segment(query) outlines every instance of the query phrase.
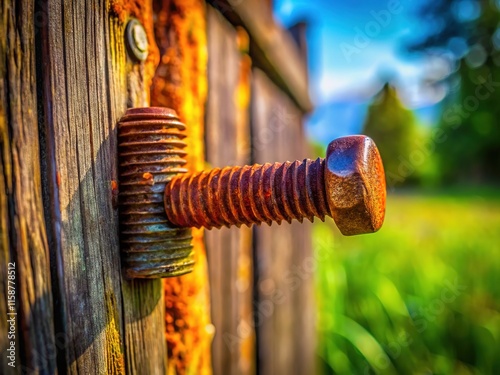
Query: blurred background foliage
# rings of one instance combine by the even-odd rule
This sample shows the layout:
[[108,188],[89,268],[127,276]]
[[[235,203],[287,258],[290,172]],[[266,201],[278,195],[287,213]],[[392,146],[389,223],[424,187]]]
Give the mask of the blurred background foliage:
[[461,0],[440,0],[427,3],[421,9],[419,15],[423,22],[433,23],[440,22],[442,26],[427,35],[421,42],[410,46],[410,50],[420,50],[430,53],[448,53],[453,69],[451,74],[446,78],[456,90],[444,102],[442,116],[438,125],[447,138],[438,144],[436,148],[442,184],[457,183],[463,184],[496,183],[500,182],[500,127],[498,123],[500,112],[500,9],[498,0],[465,1]]
[[441,103],[441,115],[434,129],[421,128],[419,133],[416,129],[416,120],[411,111],[404,108],[397,96],[397,92],[388,81],[370,104],[363,132],[373,138],[379,146],[385,164],[388,186],[419,184],[429,186],[458,184],[462,185],[495,184],[500,183],[500,128],[498,124],[500,111],[500,0],[435,0],[426,2],[419,8],[417,16],[423,24],[424,35],[419,35],[405,46],[410,53],[424,53],[441,59],[449,68],[449,74],[439,78],[427,77],[427,84],[436,87],[443,86],[447,91],[447,95]]
[[[500,374],[500,12],[500,0],[433,0],[420,2],[412,10],[420,28],[399,41],[403,54],[423,56],[436,62],[447,74],[429,74],[422,79],[423,92],[443,94],[433,107],[438,112],[433,121],[422,123],[419,110],[407,105],[400,79],[387,74],[377,78],[381,84],[368,104],[360,132],[371,136],[378,145],[384,161],[389,192],[385,224],[377,234],[354,237],[341,237],[332,221],[315,224],[315,248],[318,267],[316,273],[319,374]],[[374,1],[372,7],[378,12],[386,3]],[[319,153],[326,143],[320,139],[315,146]],[[367,58],[368,51],[360,50],[359,59]],[[336,121],[332,116],[319,124]],[[366,13],[372,14],[367,2]],[[362,113],[357,106],[353,112]],[[350,13],[362,12],[353,8]],[[339,105],[350,104],[343,100]]]

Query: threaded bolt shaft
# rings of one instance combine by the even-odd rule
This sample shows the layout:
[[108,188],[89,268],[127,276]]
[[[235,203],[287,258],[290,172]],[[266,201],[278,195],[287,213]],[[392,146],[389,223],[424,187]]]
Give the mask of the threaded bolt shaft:
[[325,159],[309,160],[249,166],[217,168],[210,171],[177,175],[166,185],[164,199],[166,215],[171,223],[180,227],[204,227],[209,228],[245,224],[249,226],[264,222],[270,225],[274,221],[280,223],[284,220],[290,223],[294,218],[302,223],[304,217],[312,221],[316,216],[323,220],[327,216],[332,216],[343,235],[351,235],[376,232],[384,221],[386,195],[384,170],[378,149],[371,139],[365,136],[360,135],[339,138],[329,144]]
[[165,209],[170,222],[181,227],[204,227],[209,228],[245,224],[249,226],[264,222],[270,225],[274,221],[280,223],[284,220],[290,223],[294,218],[301,222],[306,218],[313,222],[315,216],[323,220],[325,216],[331,216],[326,195],[324,177],[324,167],[325,159],[319,158],[315,161],[308,159],[301,161],[248,166],[219,168],[195,174],[185,174],[174,177],[166,187],[165,194]]
[[191,242],[191,229],[171,226],[165,214],[163,206],[163,195],[165,187],[174,176],[187,171],[184,167],[186,154],[183,130],[186,126],[180,122],[175,111],[165,108],[150,107],[129,109],[118,125],[119,171],[120,182],[119,203],[121,252],[125,276],[129,278],[153,278],[177,276],[191,271],[194,263]]

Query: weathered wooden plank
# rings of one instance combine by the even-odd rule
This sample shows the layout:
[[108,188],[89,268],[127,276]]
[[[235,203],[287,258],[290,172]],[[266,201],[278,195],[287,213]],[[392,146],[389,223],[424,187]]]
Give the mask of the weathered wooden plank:
[[[114,109],[116,122],[123,113],[123,105],[120,101],[125,96],[127,107],[135,107],[148,106],[150,102],[150,89],[155,70],[158,64],[159,53],[155,42],[152,3],[148,0],[144,1],[130,0],[126,1],[111,1],[110,6],[111,16],[109,20],[110,28],[110,39],[109,43],[112,54],[117,53],[116,58],[110,60],[112,71],[108,76],[119,81],[115,84]],[[123,306],[124,338],[126,365],[126,373],[131,374],[165,374],[167,370],[167,348],[164,335],[165,329],[165,317],[163,285],[162,280],[132,280],[121,279],[121,287]],[[139,63],[128,56],[125,51],[123,28],[131,17],[137,18],[145,28],[149,43],[149,52],[145,63]],[[123,91],[123,82],[125,72],[126,91]],[[113,129],[113,138],[117,134]]]
[[[160,63],[155,75],[151,92],[151,100],[153,105],[169,107],[176,110],[181,120],[186,124],[187,166],[191,171],[201,170],[204,166],[204,116],[207,86],[206,19],[205,3],[201,0],[155,0],[154,5],[156,19],[155,32],[157,43],[160,49]],[[212,374],[210,348],[214,328],[210,322],[210,303],[206,255],[204,245],[203,230],[193,230],[193,241],[195,265],[192,273],[180,277],[165,279],[164,284],[167,327],[166,336],[168,348],[168,374]]]
[[59,295],[55,296],[58,306],[59,317],[56,328],[67,336],[67,346],[61,354],[60,369],[72,373],[100,373],[115,369],[121,374],[124,369],[122,330],[122,305],[119,281],[120,275],[116,211],[111,205],[111,181],[116,179],[113,132],[114,125],[110,116],[109,99],[110,83],[106,76],[109,62],[106,46],[109,34],[103,33],[104,25],[108,20],[105,4],[89,4],[66,1],[49,1],[47,5],[48,23],[43,36],[43,52],[44,68],[46,137],[48,144],[48,175],[51,182],[48,193],[52,212],[50,223],[52,231],[53,253],[56,261]]
[[47,151],[48,199],[52,211],[48,217],[51,228],[52,250],[57,283],[56,294],[57,331],[64,332],[67,345],[60,354],[59,370],[70,373],[125,373],[139,373],[164,374],[166,369],[166,348],[163,335],[164,325],[163,295],[160,281],[128,281],[122,279],[119,252],[117,210],[112,200],[116,193],[116,123],[128,106],[148,105],[148,74],[154,52],[145,64],[134,64],[127,56],[124,41],[124,26],[129,16],[135,16],[149,21],[150,40],[152,29],[152,14],[147,2],[120,2],[94,1],[80,2],[52,0],[47,2],[48,23],[43,30],[42,47],[44,66],[43,76]]
[[295,103],[305,112],[309,112],[313,108],[308,92],[308,84],[307,65],[300,50],[289,33],[276,24],[273,18],[270,2],[266,0],[250,0],[240,1],[218,0],[209,0],[209,2],[234,24],[243,26],[248,32],[251,38],[251,55],[254,65],[264,70],[273,81],[292,98]]
[[[252,232],[248,227],[239,228],[235,228],[206,231],[206,239],[209,265],[211,292],[212,320],[216,330],[212,349],[214,374],[251,374],[255,372],[254,333],[252,311]],[[248,49],[248,36],[243,29],[236,31],[222,16],[219,12],[209,6],[207,16],[208,28],[208,80],[209,86],[207,107],[206,134],[207,161],[214,167],[223,167],[229,165],[244,165],[250,163],[250,138],[249,115],[250,77],[251,60],[246,53]]]
[[[48,245],[43,214],[42,197],[39,160],[40,156],[37,116],[35,57],[35,28],[33,23],[23,21],[34,18],[34,2],[29,0],[17,1],[3,1],[1,5],[0,32],[2,36],[0,44],[0,282],[1,295],[0,306],[1,324],[0,348],[2,353],[0,372],[6,374],[21,372],[36,373],[56,373],[56,343],[54,332]],[[15,319],[16,339],[7,338],[7,319]],[[11,296],[11,288],[15,284],[16,308],[11,310],[7,303],[7,296]],[[15,360],[9,359],[7,349],[11,349],[11,341],[15,349]],[[15,276],[7,271],[9,265],[14,264]],[[9,366],[9,362],[15,364],[15,368]]]
[[[314,337],[314,323],[313,314],[314,308],[312,288],[312,269],[308,266],[312,258],[310,224],[307,220],[302,224],[295,222],[290,225],[285,222],[280,225],[274,224],[270,227],[263,225],[255,230],[255,282],[257,299],[254,304],[256,308],[256,320],[259,374],[274,374],[278,373],[295,374],[313,373]],[[284,93],[279,90],[261,70],[254,69],[252,83],[252,148],[255,162],[296,160],[309,156],[303,133],[301,112]]]

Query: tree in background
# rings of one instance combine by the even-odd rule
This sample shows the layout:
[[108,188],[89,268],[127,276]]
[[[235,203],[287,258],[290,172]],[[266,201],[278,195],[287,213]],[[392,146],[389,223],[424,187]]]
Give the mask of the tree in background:
[[428,25],[422,29],[431,30],[427,36],[409,46],[410,51],[422,51],[432,55],[438,55],[449,61],[453,72],[447,78],[447,82],[458,82],[457,91],[451,93],[443,104],[442,117],[439,124],[440,138],[435,143],[436,156],[442,176],[442,183],[494,183],[500,181],[500,1],[478,0],[434,0],[425,3],[418,14],[423,23]]
[[418,133],[414,114],[403,106],[397,95],[396,89],[386,82],[381,91],[374,98],[369,107],[363,130],[363,133],[367,135],[373,139],[377,145],[381,154],[385,169],[387,184],[390,187],[401,184],[406,184],[418,181],[418,168],[423,162],[422,158],[415,159],[415,141]]

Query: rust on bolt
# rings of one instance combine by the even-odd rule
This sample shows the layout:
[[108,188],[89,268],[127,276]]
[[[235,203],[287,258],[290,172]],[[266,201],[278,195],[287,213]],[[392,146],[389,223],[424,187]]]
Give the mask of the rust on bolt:
[[[177,276],[192,271],[193,263],[190,227],[219,228],[223,226],[236,226],[297,220],[333,217],[342,234],[351,235],[374,232],[380,228],[384,220],[386,192],[384,171],[379,153],[373,141],[365,136],[352,136],[335,139],[328,147],[326,158],[290,162],[237,167],[218,168],[198,173],[186,173],[185,162],[184,124],[179,121],[175,111],[165,108],[130,108],[118,124],[120,241],[125,275],[130,278],[151,278]],[[116,183],[112,183],[112,189],[116,190]]]
[[151,278],[176,276],[192,271],[193,262],[190,229],[174,227],[168,220],[163,207],[163,194],[167,183],[175,176],[186,172],[184,158],[186,154],[183,130],[185,126],[178,119],[175,111],[165,108],[152,107],[129,109],[118,125],[120,242],[125,276],[129,278]]
[[375,232],[380,228],[384,220],[386,193],[385,178],[382,162],[377,148],[372,140],[365,136],[350,136],[336,139],[328,146],[326,158],[313,161],[308,159],[301,161],[216,169],[195,174],[191,173],[174,177],[165,189],[165,209],[170,223],[182,227],[204,227],[209,228],[245,224],[249,226],[255,224],[297,220],[301,222],[304,217],[312,221],[315,216],[323,220],[325,216],[332,216],[343,235],[351,235]]

